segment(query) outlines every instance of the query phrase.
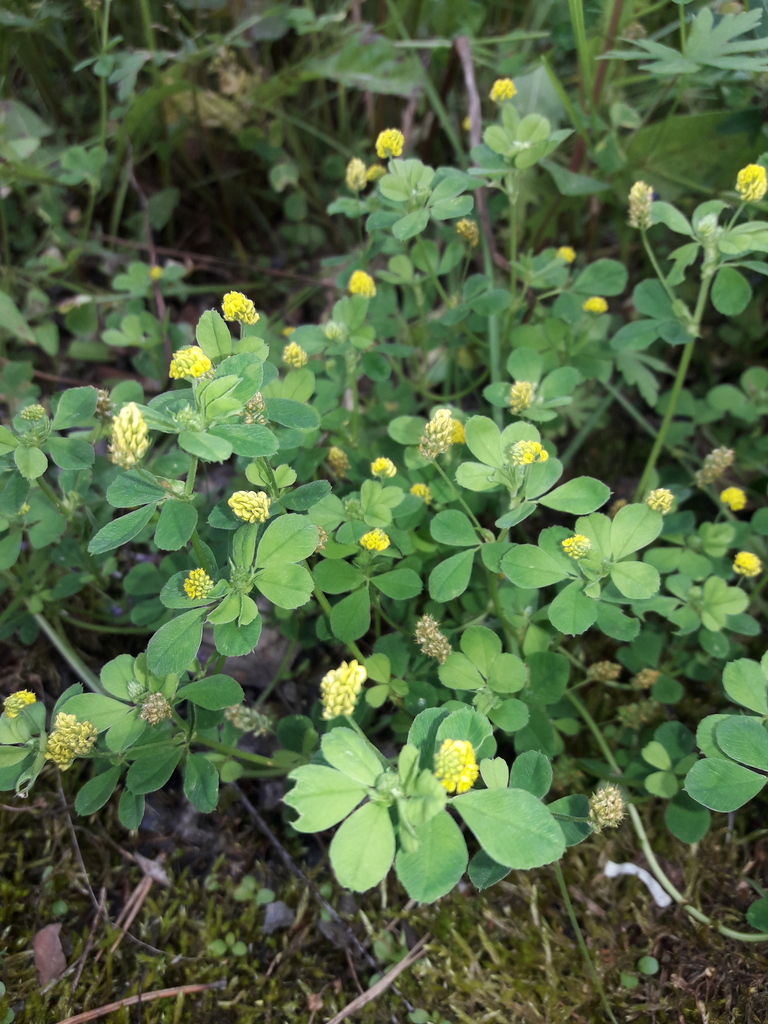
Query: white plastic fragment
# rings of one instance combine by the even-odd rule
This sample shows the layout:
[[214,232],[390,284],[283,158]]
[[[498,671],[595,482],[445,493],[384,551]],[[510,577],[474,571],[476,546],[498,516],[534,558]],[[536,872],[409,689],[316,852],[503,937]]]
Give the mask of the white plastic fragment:
[[672,903],[672,899],[650,873],[644,868],[631,863],[616,863],[609,860],[605,863],[604,874],[610,878],[622,875],[629,875],[636,876],[645,884],[657,906],[663,908],[668,906]]

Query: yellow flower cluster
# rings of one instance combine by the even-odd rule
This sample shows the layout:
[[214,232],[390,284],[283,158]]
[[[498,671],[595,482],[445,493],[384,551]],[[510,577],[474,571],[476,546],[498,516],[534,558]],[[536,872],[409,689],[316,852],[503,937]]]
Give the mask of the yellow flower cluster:
[[348,289],[351,295],[360,295],[366,298],[373,298],[376,294],[376,288],[374,280],[370,275],[363,271],[357,270],[352,274],[348,283]]
[[292,368],[299,369],[305,366],[308,361],[308,354],[302,347],[295,342],[291,342],[284,347],[282,355],[283,362]]
[[768,178],[764,167],[757,164],[750,164],[741,169],[738,173],[736,183],[736,190],[743,202],[756,202],[762,200],[768,190]]
[[563,260],[567,263],[570,264],[574,262],[576,258],[576,252],[571,246],[562,246],[557,249],[556,256]]
[[524,466],[536,463],[546,462],[549,456],[548,453],[539,442],[533,441],[520,441],[513,443],[510,449],[509,457],[512,464],[520,466]]
[[212,369],[212,362],[198,346],[190,346],[179,350],[175,352],[170,364],[169,375],[172,379],[179,379],[189,376],[198,378]]
[[456,224],[456,232],[467,241],[472,248],[476,247],[479,243],[479,230],[476,221],[468,218],[462,218]]
[[232,493],[227,503],[237,517],[249,523],[264,522],[270,517],[270,499],[264,491],[255,492],[242,490]]
[[512,412],[517,414],[531,407],[534,401],[536,392],[536,384],[526,381],[514,382],[510,387],[509,400],[509,405]]
[[604,828],[617,828],[623,818],[625,810],[625,802],[619,786],[613,784],[607,784],[592,795],[589,801],[589,819],[594,831],[599,833]]
[[159,281],[163,276],[163,268],[157,265],[155,265],[150,268],[149,274],[150,278],[153,282]]
[[421,483],[415,483],[410,489],[410,493],[421,499],[425,505],[429,505],[432,501],[432,492],[428,485]]
[[501,78],[494,81],[493,85],[489,94],[489,98],[496,103],[512,99],[517,93],[517,89],[512,79],[508,78]]
[[465,431],[463,423],[459,419],[451,418],[451,444],[465,444]]
[[433,461],[437,456],[446,452],[454,442],[454,424],[459,422],[452,418],[450,410],[446,409],[438,409],[426,425],[418,446],[419,453],[426,459]]
[[361,537],[359,543],[366,550],[374,552],[380,552],[386,550],[390,545],[390,537],[382,530],[377,528],[368,532]]
[[367,181],[372,183],[377,181],[387,174],[387,170],[382,164],[371,164],[366,171],[366,177]]
[[585,536],[580,534],[576,534],[571,537],[567,538],[561,542],[562,549],[567,556],[575,560],[579,560],[587,555],[591,548],[591,541]]
[[47,417],[45,408],[39,404],[31,404],[22,409],[20,413],[21,419],[28,422],[37,422]]
[[350,466],[349,458],[345,452],[340,448],[336,446],[331,446],[328,451],[327,460],[329,467],[334,475],[342,478],[346,476]]
[[582,305],[583,311],[596,314],[604,314],[608,309],[608,304],[604,297],[594,296],[585,300]]
[[386,159],[392,157],[398,157],[402,154],[404,145],[404,137],[402,132],[396,129],[387,129],[379,133],[375,146],[377,155],[381,159]]
[[721,502],[729,507],[734,512],[743,510],[747,503],[747,498],[745,493],[742,489],[735,487],[728,487],[721,492],[719,496]]
[[665,488],[658,488],[650,491],[645,500],[645,504],[653,510],[659,512],[663,515],[667,514],[671,509],[674,501],[674,496],[671,491]]
[[56,717],[54,729],[48,739],[45,754],[45,758],[52,761],[63,771],[68,769],[72,764],[77,756],[83,756],[89,753],[97,738],[98,732],[94,725],[88,721],[78,722],[75,715],[60,712]]
[[653,201],[653,189],[643,181],[636,181],[631,188],[628,196],[629,214],[629,226],[645,230],[651,226],[651,208]]
[[361,159],[355,157],[350,160],[346,167],[345,182],[348,188],[355,193],[362,191],[368,183],[366,165]]
[[323,707],[322,716],[323,720],[330,720],[341,715],[352,716],[361,689],[367,678],[367,670],[355,660],[348,662],[342,662],[339,668],[329,671],[323,678],[320,685],[320,694]]
[[397,472],[396,466],[390,459],[383,457],[379,457],[371,463],[370,467],[372,475],[381,478],[391,478],[395,476]]
[[190,571],[183,583],[183,590],[188,597],[193,600],[201,600],[207,598],[214,586],[214,582],[202,568],[198,568]]
[[224,295],[222,302],[222,310],[225,320],[232,322],[237,321],[250,325],[257,323],[260,318],[256,310],[253,302],[240,292],[230,292]]
[[158,692],[154,692],[146,696],[142,703],[139,713],[139,718],[151,725],[156,725],[163,721],[172,717],[172,708],[170,703],[164,695]]
[[469,741],[445,739],[434,757],[434,774],[448,792],[460,794],[467,792],[474,784],[479,774],[479,768],[476,761],[473,746]]
[[718,447],[708,454],[705,458],[701,469],[696,472],[695,479],[697,486],[702,487],[712,483],[719,478],[728,467],[733,463],[735,455],[734,450],[723,447]]
[[736,574],[748,577],[755,577],[761,572],[763,567],[761,559],[753,553],[743,551],[736,554],[733,564],[733,570]]
[[110,461],[126,469],[132,469],[141,459],[148,449],[150,444],[147,425],[142,412],[134,401],[125,404],[117,415],[113,418],[111,428],[111,437],[109,447]]
[[22,712],[25,707],[35,703],[37,698],[34,693],[28,690],[20,690],[9,695],[4,702],[4,712],[9,719],[16,718]]

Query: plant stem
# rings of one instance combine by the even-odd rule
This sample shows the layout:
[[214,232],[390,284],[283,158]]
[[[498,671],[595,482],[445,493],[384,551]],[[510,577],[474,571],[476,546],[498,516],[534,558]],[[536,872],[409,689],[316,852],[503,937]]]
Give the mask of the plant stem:
[[436,459],[432,463],[439,473],[445,482],[450,488],[455,497],[462,505],[476,528],[482,536],[485,533],[474,513],[463,498]]
[[[325,594],[321,590],[315,583],[314,592],[315,596],[328,621],[330,627],[332,608]],[[365,658],[360,649],[353,641],[347,641],[346,645],[360,662],[364,662]]]
[[198,467],[199,461],[197,457],[191,456],[190,462],[184,489],[184,493],[185,497],[190,498],[192,495]]
[[217,741],[201,737],[200,735],[195,735],[190,742],[202,744],[216,751],[229,756],[267,767],[275,768],[275,763],[270,759],[235,748],[230,747]]
[[94,673],[88,668],[63,637],[62,638],[42,614],[37,613],[33,616],[38,625],[52,644],[74,672],[88,688],[97,693],[104,693],[101,685]]
[[190,539],[195,555],[200,565],[206,572],[210,576],[216,571],[210,562],[199,536],[197,529],[193,529]]
[[296,641],[291,641],[278,667],[272,680],[259,695],[255,702],[254,706],[257,707],[266,701],[269,696],[277,685],[282,679],[294,655],[296,647]]
[[585,941],[577,918],[559,862],[555,862],[553,866],[569,919],[576,936],[577,943],[587,966],[588,971],[610,1021],[614,1024],[619,1024],[613,1014],[600,978],[596,970]]

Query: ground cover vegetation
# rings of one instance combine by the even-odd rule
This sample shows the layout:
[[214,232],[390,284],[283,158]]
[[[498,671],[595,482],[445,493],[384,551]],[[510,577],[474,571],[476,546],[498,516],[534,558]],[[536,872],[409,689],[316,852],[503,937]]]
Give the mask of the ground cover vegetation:
[[[202,3],[139,4],[140,20],[108,3],[3,7],[2,216],[0,495],[0,635],[14,653],[0,723],[0,787],[16,807],[55,786],[81,818],[110,820],[119,843],[140,829],[163,792],[203,813],[238,813],[237,797],[283,780],[276,829],[300,860],[324,848],[337,887],[357,893],[394,886],[412,905],[431,904],[454,891],[534,892],[522,873],[547,866],[588,969],[589,1001],[614,1020],[601,969],[583,936],[561,867],[616,827],[686,922],[719,946],[768,940],[768,901],[756,854],[744,879],[755,899],[724,908],[664,864],[657,850],[681,850],[698,877],[696,851],[758,841],[768,767],[768,661],[761,641],[767,544],[763,278],[768,274],[767,158],[761,110],[768,83],[768,25],[762,11],[735,4],[421,4],[277,5],[250,14]],[[646,949],[606,974],[623,1001],[661,962]],[[284,653],[259,693],[247,692],[249,655],[264,649],[266,634]],[[221,960],[246,954],[248,944],[210,918],[202,951]],[[35,685],[31,652],[54,647],[66,684]],[[442,1020],[450,1011],[438,996],[409,1020]],[[379,935],[379,962],[397,962],[406,950]],[[521,1019],[560,1019],[539,993],[535,1014]]]

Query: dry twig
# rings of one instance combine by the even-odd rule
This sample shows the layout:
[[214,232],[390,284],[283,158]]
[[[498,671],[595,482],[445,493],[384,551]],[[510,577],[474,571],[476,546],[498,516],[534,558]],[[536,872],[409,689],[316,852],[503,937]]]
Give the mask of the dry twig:
[[404,958],[367,990],[342,1009],[328,1024],[339,1024],[351,1015],[381,995],[401,973],[410,967],[424,953],[424,947],[432,936],[426,935],[419,940]]
[[122,1008],[140,1004],[163,998],[173,998],[181,994],[186,995],[216,988],[226,988],[226,979],[221,979],[211,983],[181,986],[127,997],[123,999],[67,1018],[58,1022],[58,1024],[83,1024],[87,1022],[117,1011]]

